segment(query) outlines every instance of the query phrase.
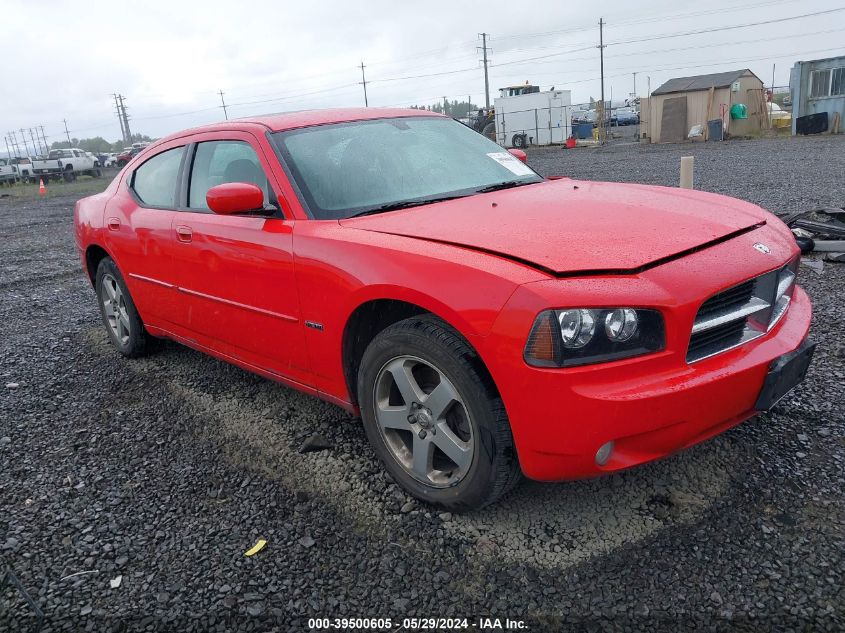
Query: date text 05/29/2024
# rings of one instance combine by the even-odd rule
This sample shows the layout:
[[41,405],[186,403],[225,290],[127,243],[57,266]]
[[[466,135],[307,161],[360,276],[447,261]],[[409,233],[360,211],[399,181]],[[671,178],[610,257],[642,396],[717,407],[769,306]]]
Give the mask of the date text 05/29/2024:
[[399,622],[389,618],[348,618],[311,618],[308,622],[308,630],[390,630],[396,628],[403,630],[421,631],[438,630],[489,630],[493,631],[514,630],[529,630],[525,620],[497,617],[480,617],[475,619],[465,618],[417,617],[403,618],[399,628]]

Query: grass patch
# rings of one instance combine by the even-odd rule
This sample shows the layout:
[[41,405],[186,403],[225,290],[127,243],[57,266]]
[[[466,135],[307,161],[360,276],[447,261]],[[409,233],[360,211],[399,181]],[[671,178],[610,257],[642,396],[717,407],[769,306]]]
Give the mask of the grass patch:
[[[79,176],[76,181],[67,183],[63,181],[51,181],[45,184],[47,190],[44,197],[73,196],[82,197],[102,192],[110,183],[113,179],[115,174],[107,172],[100,178],[93,178],[89,176]],[[39,183],[17,183],[11,186],[0,186],[0,199],[11,199],[15,200],[39,198]]]

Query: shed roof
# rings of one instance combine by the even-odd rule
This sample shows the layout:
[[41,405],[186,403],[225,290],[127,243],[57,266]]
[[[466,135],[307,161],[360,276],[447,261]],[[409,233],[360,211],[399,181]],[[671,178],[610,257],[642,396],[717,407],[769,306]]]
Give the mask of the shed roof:
[[739,70],[688,77],[674,78],[667,81],[651,93],[654,95],[658,95],[682,92],[688,92],[706,90],[710,89],[711,87],[718,88],[728,87],[741,77],[747,74],[755,75],[748,68]]

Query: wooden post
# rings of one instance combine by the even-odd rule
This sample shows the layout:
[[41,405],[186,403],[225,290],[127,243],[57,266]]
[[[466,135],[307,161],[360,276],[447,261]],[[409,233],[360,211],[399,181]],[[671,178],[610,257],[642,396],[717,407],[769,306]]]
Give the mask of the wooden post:
[[686,156],[681,157],[680,168],[680,188],[693,189],[693,180],[694,158],[693,156]]

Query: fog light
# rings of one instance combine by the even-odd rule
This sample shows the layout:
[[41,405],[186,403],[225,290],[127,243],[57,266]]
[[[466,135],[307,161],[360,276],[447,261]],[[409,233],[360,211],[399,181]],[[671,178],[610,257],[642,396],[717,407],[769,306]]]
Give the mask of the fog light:
[[595,460],[597,465],[604,466],[608,461],[612,453],[614,446],[614,441],[609,441],[600,447],[596,453]]

